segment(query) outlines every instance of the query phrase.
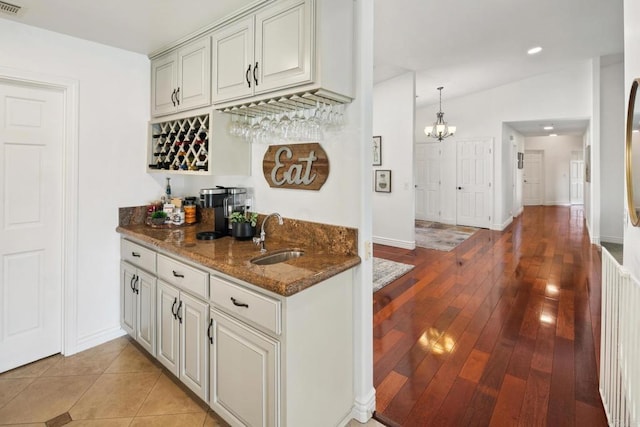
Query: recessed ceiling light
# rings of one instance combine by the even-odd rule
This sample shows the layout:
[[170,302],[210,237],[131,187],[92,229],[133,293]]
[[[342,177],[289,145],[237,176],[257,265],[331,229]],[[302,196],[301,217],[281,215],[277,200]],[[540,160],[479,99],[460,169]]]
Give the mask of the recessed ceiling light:
[[538,46],[536,47],[534,47],[528,50],[527,52],[529,55],[533,55],[538,53],[542,51],[542,47]]
[[551,137],[555,137],[558,135],[554,133],[553,133],[548,135]]
[[552,130],[555,128],[552,126],[544,126],[543,129],[546,130]]

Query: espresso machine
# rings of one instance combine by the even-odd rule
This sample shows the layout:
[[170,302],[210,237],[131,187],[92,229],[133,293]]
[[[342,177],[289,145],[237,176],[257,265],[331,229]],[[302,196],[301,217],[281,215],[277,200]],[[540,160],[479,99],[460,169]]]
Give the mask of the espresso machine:
[[227,195],[227,189],[223,187],[218,187],[214,188],[200,189],[200,196],[201,222],[213,222],[213,231],[205,231],[197,233],[196,238],[200,240],[211,240],[223,237],[227,235],[227,227],[224,208]]
[[227,188],[227,187],[218,186],[214,188],[200,189],[200,198],[201,218],[202,222],[213,221],[213,230],[200,232],[195,236],[200,240],[211,240],[231,235],[231,229],[232,225],[229,218],[233,212],[244,212],[245,208],[246,188],[234,187]]

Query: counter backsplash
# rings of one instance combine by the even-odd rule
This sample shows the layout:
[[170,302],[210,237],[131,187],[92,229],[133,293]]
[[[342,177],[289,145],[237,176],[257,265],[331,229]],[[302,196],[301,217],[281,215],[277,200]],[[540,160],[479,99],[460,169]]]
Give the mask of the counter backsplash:
[[[283,225],[279,225],[277,220],[273,218],[265,225],[265,231],[269,239],[276,239],[287,243],[293,246],[302,246],[312,249],[323,249],[335,254],[357,255],[357,241],[358,229],[342,226],[318,223],[288,218],[284,218]],[[147,213],[147,206],[124,207],[119,208],[119,226],[140,225],[145,224]],[[208,209],[198,209],[198,220],[213,225],[213,218]],[[258,235],[265,215],[259,214],[257,232]]]

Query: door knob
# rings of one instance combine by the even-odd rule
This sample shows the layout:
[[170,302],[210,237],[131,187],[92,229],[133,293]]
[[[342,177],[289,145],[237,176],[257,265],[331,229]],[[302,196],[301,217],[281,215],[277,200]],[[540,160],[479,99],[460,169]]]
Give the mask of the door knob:
[[457,187],[458,190],[462,190],[462,187]]

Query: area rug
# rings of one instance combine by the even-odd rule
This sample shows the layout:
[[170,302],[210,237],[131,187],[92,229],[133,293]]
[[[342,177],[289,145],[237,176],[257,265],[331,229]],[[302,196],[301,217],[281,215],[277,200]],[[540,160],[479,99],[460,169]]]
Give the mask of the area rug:
[[392,261],[374,257],[373,260],[373,292],[377,291],[405,274],[415,267],[411,265]]
[[444,224],[435,222],[415,220],[415,234],[416,246],[424,248],[433,249],[443,251],[450,251],[474,234],[479,229],[473,227],[459,226]]

